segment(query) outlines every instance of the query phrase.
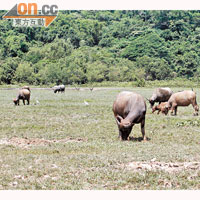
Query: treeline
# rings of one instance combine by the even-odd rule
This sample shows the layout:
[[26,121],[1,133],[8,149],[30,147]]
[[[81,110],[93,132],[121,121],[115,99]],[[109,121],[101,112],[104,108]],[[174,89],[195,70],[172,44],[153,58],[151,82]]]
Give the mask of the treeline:
[[165,80],[174,79],[178,77],[198,80],[200,75],[200,11],[120,11],[60,11],[58,17],[48,28],[12,27],[12,22],[8,20],[2,20],[5,11],[0,11],[1,21],[0,19],[0,84],[26,83],[38,85],[43,84],[61,83],[66,84],[81,84],[93,82],[114,81],[136,81],[139,86],[143,86],[146,80]]

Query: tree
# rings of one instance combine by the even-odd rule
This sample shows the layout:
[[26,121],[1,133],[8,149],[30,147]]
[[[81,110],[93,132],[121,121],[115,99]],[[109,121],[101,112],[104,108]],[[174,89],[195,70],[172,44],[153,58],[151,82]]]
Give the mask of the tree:
[[189,78],[194,76],[195,72],[196,72],[200,62],[198,61],[200,61],[198,56],[196,52],[192,51],[188,52],[187,52],[183,55],[179,56],[176,62],[177,62],[177,65],[176,70],[178,74],[178,76]]
[[97,61],[93,63],[89,63],[87,66],[87,80],[90,82],[101,82],[105,80],[109,80],[107,78],[108,73],[108,69],[107,65],[104,64],[98,61]]
[[16,70],[14,78],[14,80],[20,83],[27,83],[32,84],[36,81],[35,80],[33,69],[29,63],[25,62],[26,63],[20,63]]
[[143,56],[143,57],[137,59],[137,67],[142,68],[140,69],[145,69],[145,79],[148,80],[162,80],[170,78],[172,78],[172,71],[169,66],[167,62],[163,59],[155,58],[151,58],[147,56]]
[[6,37],[5,41],[4,50],[6,53],[7,54],[11,57],[21,57],[23,54],[24,53],[28,52],[28,43],[26,41],[26,36],[22,34],[20,36],[10,35],[7,37]]
[[11,84],[15,75],[15,72],[18,66],[20,60],[18,59],[20,58],[7,58],[6,60],[2,61],[2,63],[0,69],[1,72],[0,75],[1,82],[3,82],[7,84]]
[[122,51],[121,56],[129,59],[133,61],[136,61],[137,57],[148,56],[150,57],[165,58],[168,56],[168,50],[163,39],[156,33],[151,33],[145,36],[141,36],[134,40]]

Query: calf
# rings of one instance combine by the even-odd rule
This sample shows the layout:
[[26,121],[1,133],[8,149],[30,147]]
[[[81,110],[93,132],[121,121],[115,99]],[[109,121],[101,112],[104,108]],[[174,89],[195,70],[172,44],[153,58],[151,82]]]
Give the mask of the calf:
[[163,114],[167,115],[168,113],[168,109],[166,108],[167,102],[163,102],[157,105],[152,107],[152,113],[153,113],[157,110],[158,110],[157,114],[161,113],[160,112],[160,110]]

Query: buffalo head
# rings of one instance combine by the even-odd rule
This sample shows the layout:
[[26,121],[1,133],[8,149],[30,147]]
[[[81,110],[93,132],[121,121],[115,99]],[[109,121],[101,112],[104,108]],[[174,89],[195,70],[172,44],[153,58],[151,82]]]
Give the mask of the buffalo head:
[[123,140],[127,140],[129,135],[131,132],[132,128],[134,124],[132,123],[128,120],[124,119],[120,116],[119,115],[116,117],[116,121],[118,125],[120,132],[120,133],[119,137]]
[[13,99],[14,104],[17,105],[18,104],[18,100],[17,99]]
[[154,105],[155,101],[151,99],[146,98],[146,99],[150,104],[151,109]]

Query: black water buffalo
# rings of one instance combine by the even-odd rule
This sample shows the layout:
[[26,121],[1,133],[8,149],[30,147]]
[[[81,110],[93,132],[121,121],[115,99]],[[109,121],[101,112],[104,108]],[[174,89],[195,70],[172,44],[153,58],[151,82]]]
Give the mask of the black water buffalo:
[[165,88],[159,88],[155,89],[153,93],[151,98],[146,100],[150,101],[149,102],[151,106],[151,108],[153,107],[155,102],[159,102],[159,105],[161,102],[165,102],[168,101],[172,94],[173,93],[171,89],[167,87]]
[[15,105],[19,105],[19,101],[20,99],[23,100],[23,104],[25,105],[25,100],[27,100],[27,105],[31,104],[30,103],[30,91],[27,89],[20,89],[16,99],[13,100],[13,101]]
[[113,112],[118,126],[119,132],[119,136],[121,140],[127,140],[131,132],[132,128],[135,124],[141,123],[141,131],[143,136],[143,140],[146,140],[145,131],[145,124],[146,104],[144,98],[139,94],[132,92],[126,91],[124,91],[119,93],[116,99],[113,104]]
[[54,93],[56,93],[59,92],[57,93],[61,92],[61,93],[65,92],[65,86],[63,85],[58,85],[60,86],[55,86],[53,87]]

